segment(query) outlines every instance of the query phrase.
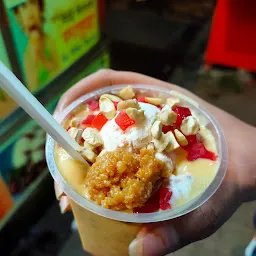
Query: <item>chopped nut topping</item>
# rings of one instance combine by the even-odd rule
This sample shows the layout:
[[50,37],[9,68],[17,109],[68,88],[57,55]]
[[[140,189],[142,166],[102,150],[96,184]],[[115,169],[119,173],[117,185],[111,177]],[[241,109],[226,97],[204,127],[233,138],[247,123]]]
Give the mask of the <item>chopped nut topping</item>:
[[145,119],[144,112],[144,110],[139,110],[135,108],[127,108],[126,111],[127,115],[138,124],[142,123]]
[[180,103],[180,100],[177,98],[168,98],[166,101],[167,105],[171,108],[175,106]]
[[79,126],[79,125],[83,119],[84,118],[79,117],[75,117],[71,119],[73,120],[70,121],[70,125],[71,127],[75,127]]
[[154,143],[150,143],[147,145],[147,149],[150,150],[154,150],[155,146],[154,148]]
[[104,94],[102,95],[101,96],[101,97],[105,97],[109,99],[114,102],[118,102],[122,101],[122,99],[115,95],[109,94]]
[[80,151],[80,153],[84,159],[92,163],[94,163],[96,159],[97,155],[90,149],[87,148],[83,149]]
[[196,119],[192,116],[189,116],[187,117],[183,120],[180,128],[183,134],[187,136],[190,135],[194,135],[198,132],[200,127],[199,124]]
[[102,113],[107,119],[111,119],[115,117],[116,111],[114,103],[108,98],[105,96],[101,96],[99,102],[100,110]]
[[96,147],[103,145],[103,142],[99,133],[97,129],[91,128],[87,128],[83,131],[82,136],[85,141],[86,142]]
[[168,152],[178,149],[180,146],[175,137],[173,133],[171,131],[167,133],[166,136],[168,137],[169,143],[167,147],[166,146],[166,151]]
[[165,103],[165,100],[161,98],[155,98],[149,97],[145,97],[145,101],[148,103],[155,105],[157,105],[157,106]]
[[89,142],[84,141],[84,148],[92,150],[96,149],[95,148],[95,146],[88,143]]
[[126,87],[119,92],[119,96],[123,99],[125,100],[132,99],[135,95],[133,88],[130,86],[128,86]]
[[121,111],[128,108],[133,108],[140,109],[139,103],[138,103],[136,99],[131,99],[127,100],[119,102],[119,104],[117,106],[117,110],[120,111]]
[[168,126],[173,124],[173,122],[174,124],[177,118],[177,114],[174,111],[170,110],[164,110],[159,113],[159,120],[160,120],[162,124]]
[[162,135],[162,125],[160,121],[155,121],[153,125],[152,126],[151,130],[152,136],[156,139],[160,139]]
[[169,138],[168,134],[163,134],[159,140],[154,139],[153,142],[155,147],[159,153],[163,152],[169,144],[170,141]]
[[81,139],[83,131],[82,129],[74,128],[76,127],[71,127],[68,131],[68,132],[73,139],[74,139],[79,143]]
[[178,141],[181,146],[185,146],[188,145],[188,142],[185,136],[177,129],[175,129],[174,132],[176,137]]

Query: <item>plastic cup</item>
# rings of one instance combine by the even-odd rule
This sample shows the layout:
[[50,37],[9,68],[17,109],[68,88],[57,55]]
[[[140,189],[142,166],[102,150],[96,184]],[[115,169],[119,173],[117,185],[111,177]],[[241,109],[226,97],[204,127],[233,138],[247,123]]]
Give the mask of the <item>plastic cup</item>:
[[[142,213],[134,214],[106,209],[81,196],[65,181],[56,165],[54,155],[54,140],[48,136],[46,146],[46,157],[50,173],[59,186],[71,200],[72,209],[76,220],[83,246],[85,250],[97,256],[106,255],[128,255],[128,247],[131,241],[135,238],[138,231],[143,223],[157,222],[172,219],[186,214],[196,209],[204,203],[215,193],[222,181],[225,175],[227,167],[227,149],[223,133],[219,125],[210,114],[194,101],[187,97],[174,91],[163,89],[148,85],[132,85],[135,90],[147,96],[155,97],[159,96],[165,98],[172,96],[179,98],[182,104],[190,108],[193,113],[195,113],[208,123],[207,127],[212,133],[215,138],[216,142],[219,159],[219,167],[215,177],[209,186],[199,195],[187,203],[178,207],[169,210],[150,213]],[[118,85],[116,86],[106,87],[102,89],[92,92],[83,96],[68,106],[59,119],[60,123],[75,109],[88,101],[105,93],[116,93],[128,85]]]

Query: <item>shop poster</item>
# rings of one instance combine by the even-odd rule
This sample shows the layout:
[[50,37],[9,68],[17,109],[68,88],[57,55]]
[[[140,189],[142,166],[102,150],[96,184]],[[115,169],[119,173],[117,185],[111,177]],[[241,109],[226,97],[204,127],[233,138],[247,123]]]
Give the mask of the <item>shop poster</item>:
[[10,28],[14,43],[23,78],[25,84],[31,92],[35,93],[45,86],[56,77],[87,52],[98,42],[100,37],[98,19],[97,0],[8,0],[4,0],[10,24]]
[[[0,88],[0,121],[13,111],[13,110],[17,108],[17,104]],[[0,59],[10,70],[11,68],[7,52],[3,38],[3,36],[0,29]]]
[[[15,134],[5,142],[0,145],[0,157],[1,161],[0,170],[0,176],[2,176],[15,201],[19,200],[30,184],[34,182],[47,168],[45,157],[45,143],[46,133],[32,120],[31,120],[18,129]],[[63,86],[62,90],[46,107],[51,114],[53,112],[61,94],[63,93],[74,84],[84,77],[96,71],[101,68],[109,68],[109,54],[103,50],[92,62],[69,83]]]

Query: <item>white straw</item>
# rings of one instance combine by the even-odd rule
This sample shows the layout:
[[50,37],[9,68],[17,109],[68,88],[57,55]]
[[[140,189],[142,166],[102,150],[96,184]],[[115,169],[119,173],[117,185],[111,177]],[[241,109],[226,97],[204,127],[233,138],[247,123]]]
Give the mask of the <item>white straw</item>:
[[73,158],[82,162],[86,162],[84,159],[77,151],[80,147],[76,141],[70,137],[68,133],[53,117],[44,107],[27,89],[7,67],[0,61],[0,85],[6,92],[11,97],[41,126],[50,136],[70,154]]

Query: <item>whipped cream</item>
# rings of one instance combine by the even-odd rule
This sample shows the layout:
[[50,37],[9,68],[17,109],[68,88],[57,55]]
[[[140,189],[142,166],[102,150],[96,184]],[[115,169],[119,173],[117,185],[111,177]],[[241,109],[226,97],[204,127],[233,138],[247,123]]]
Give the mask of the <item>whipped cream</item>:
[[189,197],[194,179],[191,174],[187,173],[186,174],[178,175],[179,176],[171,175],[170,178],[170,183],[168,187],[172,192],[172,196],[170,202],[172,204],[173,204],[180,199]]
[[150,104],[144,103],[139,103],[141,109],[144,110],[145,118],[145,122],[139,125],[136,124],[124,131],[117,125],[114,118],[106,123],[102,128],[100,132],[101,137],[104,143],[104,148],[108,151],[113,151],[117,149],[126,145],[131,146],[135,148],[141,148],[147,146],[152,140],[151,127],[154,122],[156,118],[156,114],[161,111],[155,106]]

